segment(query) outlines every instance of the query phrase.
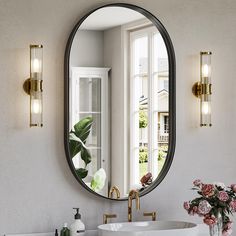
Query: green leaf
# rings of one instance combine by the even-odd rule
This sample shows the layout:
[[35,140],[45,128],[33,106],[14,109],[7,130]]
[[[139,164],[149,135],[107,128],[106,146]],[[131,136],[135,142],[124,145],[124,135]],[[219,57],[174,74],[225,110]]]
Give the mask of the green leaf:
[[90,132],[93,121],[93,118],[91,117],[85,117],[76,124],[74,126],[75,133],[77,137],[78,137],[84,142],[85,142]]
[[82,179],[86,177],[88,173],[88,170],[87,170],[83,168],[80,168],[76,170],[76,174]]
[[78,142],[74,140],[69,140],[69,144],[70,154],[71,158],[72,158],[81,151],[81,147],[82,145]]
[[104,188],[106,179],[106,173],[104,169],[102,168],[100,168],[94,175],[91,182],[91,186],[90,186],[93,191],[98,192],[99,192]]
[[81,158],[85,163],[86,167],[91,161],[91,154],[90,153],[86,148],[82,147],[81,150]]
[[[93,122],[93,118],[91,117],[86,117],[84,118],[74,125],[74,131],[71,130],[69,133],[69,144],[70,154],[71,158],[72,158],[79,153],[80,153],[80,157],[85,163],[85,168],[91,161],[91,155],[87,148],[85,144],[86,140],[90,133],[92,124]],[[87,176],[88,172],[89,171],[84,168],[81,168],[75,171],[80,178],[84,178]]]

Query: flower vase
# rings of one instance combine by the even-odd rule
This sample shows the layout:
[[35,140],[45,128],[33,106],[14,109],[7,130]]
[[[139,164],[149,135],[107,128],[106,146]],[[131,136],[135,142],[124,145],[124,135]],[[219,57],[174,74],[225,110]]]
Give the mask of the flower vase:
[[216,217],[217,221],[216,223],[209,226],[209,228],[210,236],[222,236],[222,228],[223,224],[222,221],[222,217],[220,213],[218,213],[217,218]]

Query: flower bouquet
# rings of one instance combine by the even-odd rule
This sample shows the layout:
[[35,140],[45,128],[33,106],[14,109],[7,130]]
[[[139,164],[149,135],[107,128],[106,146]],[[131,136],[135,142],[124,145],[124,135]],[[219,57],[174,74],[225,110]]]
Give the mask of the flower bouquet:
[[222,183],[207,184],[203,183],[199,180],[195,180],[193,183],[194,187],[191,189],[196,191],[200,196],[190,201],[184,203],[184,208],[188,213],[190,215],[194,215],[196,214],[203,218],[203,222],[209,226],[210,230],[210,236],[217,235],[229,236],[232,232],[232,222],[229,216],[236,212],[236,184],[233,184],[229,187],[227,187]]

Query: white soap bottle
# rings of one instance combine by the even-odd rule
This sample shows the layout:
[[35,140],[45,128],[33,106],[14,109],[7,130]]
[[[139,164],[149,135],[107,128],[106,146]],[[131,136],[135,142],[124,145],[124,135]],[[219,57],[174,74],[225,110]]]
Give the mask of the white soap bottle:
[[70,236],[84,236],[85,234],[85,226],[83,222],[81,220],[81,215],[79,213],[79,208],[72,208],[76,210],[76,212],[75,217],[74,215],[75,220],[70,227]]

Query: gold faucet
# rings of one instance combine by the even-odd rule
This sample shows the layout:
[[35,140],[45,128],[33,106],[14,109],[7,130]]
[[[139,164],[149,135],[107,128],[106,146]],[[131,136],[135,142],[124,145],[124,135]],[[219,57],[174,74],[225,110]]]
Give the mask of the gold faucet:
[[119,199],[120,197],[120,192],[118,187],[116,186],[114,186],[110,189],[109,194],[109,198],[113,198],[113,194],[115,191],[116,195],[116,198]]
[[132,222],[132,201],[135,196],[136,204],[136,209],[139,210],[140,208],[140,200],[138,191],[134,190],[132,190],[129,192],[128,199],[128,222]]
[[108,219],[115,218],[118,216],[115,214],[104,214],[103,217],[103,224],[107,224],[108,223]]

